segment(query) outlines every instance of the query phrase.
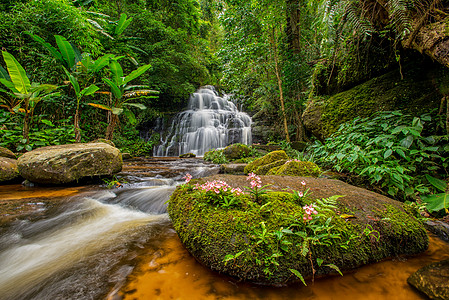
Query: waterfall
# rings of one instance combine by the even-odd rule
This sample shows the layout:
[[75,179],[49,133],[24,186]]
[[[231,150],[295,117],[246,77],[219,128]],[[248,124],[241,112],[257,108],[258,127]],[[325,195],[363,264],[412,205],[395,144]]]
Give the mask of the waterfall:
[[246,113],[238,111],[236,105],[230,101],[228,94],[220,98],[212,86],[206,86],[198,90],[190,96],[189,102],[187,110],[181,112],[176,115],[173,120],[166,136],[161,138],[161,144],[154,149],[154,156],[177,156],[187,153],[193,153],[198,156],[202,156],[211,149],[222,148],[234,143],[251,144],[251,119]]

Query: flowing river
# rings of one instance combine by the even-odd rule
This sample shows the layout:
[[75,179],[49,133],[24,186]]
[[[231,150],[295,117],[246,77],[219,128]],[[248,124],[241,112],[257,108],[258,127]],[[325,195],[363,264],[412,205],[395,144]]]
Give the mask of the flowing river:
[[218,172],[217,166],[204,163],[201,159],[158,158],[127,161],[121,174],[123,187],[111,189],[102,186],[90,186],[66,188],[26,187],[18,185],[0,186],[0,299],[49,299],[270,299],[426,299],[407,284],[407,277],[421,267],[432,262],[449,258],[449,244],[432,236],[429,249],[417,257],[398,257],[360,268],[344,275],[309,282],[307,287],[300,284],[279,288],[266,287],[236,282],[231,278],[212,272],[195,261],[183,247],[172,227],[166,209],[167,201],[184,174],[188,172],[195,177],[206,176]]

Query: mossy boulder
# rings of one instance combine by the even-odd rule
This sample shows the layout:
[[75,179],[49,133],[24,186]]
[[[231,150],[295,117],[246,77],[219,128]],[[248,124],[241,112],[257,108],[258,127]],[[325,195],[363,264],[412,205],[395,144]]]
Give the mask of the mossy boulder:
[[[198,197],[198,191],[193,189],[193,184],[178,187],[169,200],[168,211],[174,227],[183,244],[196,259],[213,270],[242,280],[268,285],[283,285],[300,280],[293,272],[301,274],[306,280],[315,272],[315,276],[323,276],[336,273],[333,264],[343,272],[390,257],[405,254],[417,254],[426,250],[428,246],[428,237],[424,227],[403,204],[381,195],[334,180],[306,177],[272,176],[261,176],[263,184],[271,184],[272,192],[262,196],[257,202],[248,194],[239,196],[237,205],[229,207],[212,205],[205,197]],[[249,186],[244,176],[224,175],[215,175],[203,179],[199,182],[218,180],[223,180],[233,187]],[[317,204],[316,209],[320,211],[319,218],[312,221],[303,221],[304,212],[303,205]],[[313,197],[300,198],[284,190],[304,190],[301,181],[306,181],[306,186]],[[334,207],[326,210],[323,204],[331,201],[314,200],[329,197],[333,195],[346,195],[338,199]],[[315,236],[308,222],[314,222],[316,232]],[[318,234],[328,235],[325,241]],[[326,228],[330,231],[321,231],[317,228]],[[322,264],[318,265],[317,260],[322,260]],[[326,227],[326,222],[333,228]]]
[[443,260],[445,261],[436,262],[426,266],[420,269],[409,277],[407,281],[411,285],[429,297],[429,299],[436,299],[438,300],[449,299],[449,260]]
[[243,144],[237,143],[238,144],[233,144],[226,147],[223,151],[223,153],[227,160],[231,160],[229,161],[235,160],[249,156],[251,152],[251,150],[248,146]]
[[[258,169],[266,165],[279,161],[284,160],[284,161],[289,159],[288,155],[282,150],[277,150],[279,151],[274,151],[269,153],[262,157],[257,159],[246,166],[244,170],[246,174],[253,172],[254,173],[259,174]],[[276,166],[273,165],[271,168]]]
[[179,155],[179,158],[194,158],[197,156],[193,153],[186,153]]
[[271,169],[265,175],[278,175],[295,176],[318,177],[322,172],[320,168],[314,163],[309,161],[304,161],[290,160],[279,166]]
[[42,147],[26,153],[18,159],[18,167],[20,175],[31,182],[46,184],[64,184],[78,181],[85,177],[104,176],[109,176],[122,170],[123,161],[120,150],[105,143],[91,143],[81,144],[76,144]]
[[8,158],[15,159],[17,158],[15,154],[13,152],[6,148],[2,147],[0,147],[0,157],[4,157]]
[[15,179],[20,176],[19,175],[17,163],[17,160],[10,158],[4,157],[0,157],[0,182],[10,181]]

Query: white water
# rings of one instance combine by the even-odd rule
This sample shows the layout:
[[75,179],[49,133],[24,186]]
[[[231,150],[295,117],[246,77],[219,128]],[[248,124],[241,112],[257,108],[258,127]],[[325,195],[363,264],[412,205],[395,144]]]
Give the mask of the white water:
[[[139,247],[155,234],[157,226],[167,226],[169,222],[165,203],[174,189],[173,185],[147,188],[133,189],[121,191],[101,191],[69,200],[63,211],[33,223],[23,221],[12,226],[9,231],[0,238],[0,299],[93,299],[108,289],[108,285],[104,283],[106,274],[112,272],[119,261],[130,254],[129,247],[134,244]],[[94,288],[95,282],[100,282],[102,286]],[[124,273],[130,272],[132,266],[129,271],[115,270]]]
[[189,100],[188,109],[176,115],[166,136],[162,141],[160,146],[154,148],[154,156],[179,156],[180,154],[191,153],[201,156],[206,152],[212,149],[221,148],[234,143],[251,144],[252,140],[251,133],[251,119],[245,112],[239,112],[235,104],[229,100],[229,96],[219,97],[212,87],[205,87],[192,94]]

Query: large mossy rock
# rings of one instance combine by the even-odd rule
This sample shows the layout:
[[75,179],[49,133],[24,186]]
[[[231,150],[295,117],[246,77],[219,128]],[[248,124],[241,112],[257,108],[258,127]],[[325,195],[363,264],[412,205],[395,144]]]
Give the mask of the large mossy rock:
[[231,161],[246,157],[251,154],[251,149],[246,145],[238,143],[237,144],[233,144],[226,147],[223,151],[223,153],[227,160]]
[[39,148],[24,154],[18,160],[18,167],[20,175],[32,182],[46,184],[63,184],[78,181],[83,178],[106,175],[111,175],[121,171],[123,163],[120,150],[105,143],[98,143],[74,144],[54,146]]
[[[289,159],[288,155],[282,150],[277,150],[279,151],[274,151],[269,153],[262,157],[257,159],[246,166],[244,170],[246,174],[250,173],[254,173],[260,175],[264,175],[269,169],[263,167],[265,166],[274,163],[278,161],[282,161],[284,162]],[[279,164],[275,165],[274,165],[270,168],[281,165]],[[260,168],[262,167],[261,171],[259,173],[259,168]]]
[[[199,197],[192,184],[178,187],[169,200],[168,211],[174,227],[184,245],[196,259],[213,270],[229,275],[241,280],[270,285],[282,285],[300,280],[292,272],[298,272],[306,279],[312,277],[312,261],[316,276],[323,276],[337,272],[328,264],[335,264],[342,272],[373,262],[401,254],[417,254],[426,250],[428,246],[428,237],[424,225],[412,216],[403,204],[381,195],[334,180],[319,178],[279,176],[261,176],[263,184],[271,184],[272,192],[260,197],[258,202],[246,195],[239,197],[240,203],[234,207],[218,207],[207,202],[207,198]],[[336,208],[329,209],[324,217],[316,220],[322,227],[329,218],[330,232],[334,236],[325,242],[319,235],[325,233],[317,231],[316,235],[303,219],[304,211],[303,206],[314,202],[314,198],[320,199],[333,195],[346,195],[337,200]],[[249,185],[244,176],[225,175],[214,175],[200,181],[224,180],[233,187],[243,187]],[[306,181],[306,186],[312,194],[311,200],[305,200],[285,191],[293,189],[303,191],[302,181]],[[319,266],[316,259],[324,261]]]
[[315,163],[308,161],[304,161],[290,160],[281,165],[277,167],[271,168],[265,175],[276,175],[295,176],[318,177],[322,172],[320,168]]
[[18,169],[17,160],[11,158],[3,157],[0,156],[0,182],[10,181],[15,179],[20,176],[19,175]]
[[413,286],[423,293],[427,295],[430,299],[445,300],[449,299],[449,260],[444,260],[444,261],[433,263],[424,267],[420,269],[409,277],[407,281]]
[[15,154],[13,152],[6,148],[2,147],[0,147],[0,157],[4,157],[8,158],[15,159],[17,158]]

